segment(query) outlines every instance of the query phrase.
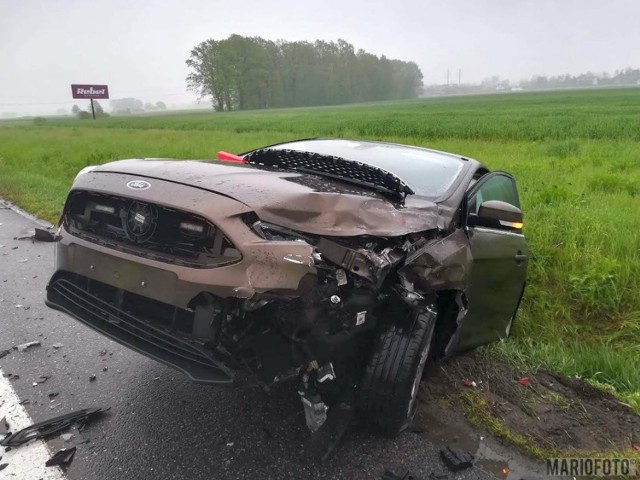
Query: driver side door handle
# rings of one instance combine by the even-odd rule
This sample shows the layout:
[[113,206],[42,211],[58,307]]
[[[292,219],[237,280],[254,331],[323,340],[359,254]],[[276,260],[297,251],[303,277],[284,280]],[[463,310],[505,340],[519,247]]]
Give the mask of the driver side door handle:
[[521,263],[528,259],[528,255],[524,254],[523,254],[519,252],[519,253],[514,256],[515,260],[517,263]]

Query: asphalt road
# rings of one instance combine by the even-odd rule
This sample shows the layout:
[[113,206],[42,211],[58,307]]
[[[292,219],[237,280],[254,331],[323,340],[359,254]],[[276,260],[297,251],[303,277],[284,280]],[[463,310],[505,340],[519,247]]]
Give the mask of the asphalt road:
[[[30,400],[25,406],[32,419],[38,421],[82,408],[111,407],[109,412],[82,432],[72,431],[74,438],[63,446],[77,445],[78,452],[66,473],[69,479],[183,479],[187,480],[259,478],[290,479],[380,479],[385,467],[400,473],[409,470],[417,479],[447,471],[438,454],[441,445],[434,445],[422,435],[407,432],[392,441],[356,428],[349,430],[332,456],[325,463],[310,463],[300,457],[308,435],[301,406],[293,385],[282,386],[269,394],[257,388],[227,389],[192,384],[179,373],[120,346],[64,315],[44,306],[45,287],[53,267],[54,244],[13,239],[22,230],[35,226],[34,222],[6,208],[0,208],[0,351],[28,341],[39,340],[42,345],[23,352],[14,351],[0,360],[0,369],[20,377],[11,382],[20,400]],[[475,467],[446,478],[484,479],[494,477]],[[61,439],[55,438],[47,443],[52,451],[64,445]],[[46,382],[33,386],[41,375],[51,376]],[[51,401],[47,395],[51,393],[59,394]]]

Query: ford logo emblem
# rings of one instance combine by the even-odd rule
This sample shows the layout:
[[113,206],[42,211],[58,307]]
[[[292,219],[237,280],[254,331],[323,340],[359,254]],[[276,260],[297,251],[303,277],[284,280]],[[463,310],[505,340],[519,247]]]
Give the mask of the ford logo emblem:
[[130,181],[126,184],[128,188],[136,190],[144,190],[148,189],[152,186],[149,182],[142,180],[132,180],[134,181]]

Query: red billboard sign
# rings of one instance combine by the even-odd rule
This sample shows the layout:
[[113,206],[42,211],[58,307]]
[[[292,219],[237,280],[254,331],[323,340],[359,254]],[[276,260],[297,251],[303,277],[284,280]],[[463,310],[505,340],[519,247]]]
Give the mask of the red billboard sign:
[[75,84],[71,85],[72,90],[72,94],[74,99],[109,99],[108,86],[106,85],[95,85]]

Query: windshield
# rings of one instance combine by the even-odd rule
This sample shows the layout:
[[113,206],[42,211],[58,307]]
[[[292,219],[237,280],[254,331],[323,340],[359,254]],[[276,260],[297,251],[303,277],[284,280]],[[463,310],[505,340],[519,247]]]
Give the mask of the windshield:
[[277,145],[268,148],[275,149],[288,149],[335,156],[348,160],[358,161],[373,166],[381,168],[397,176],[413,189],[416,194],[434,198],[442,195],[453,183],[464,166],[464,160],[460,157],[416,147],[372,142],[335,139],[319,139],[317,140],[304,140]]

